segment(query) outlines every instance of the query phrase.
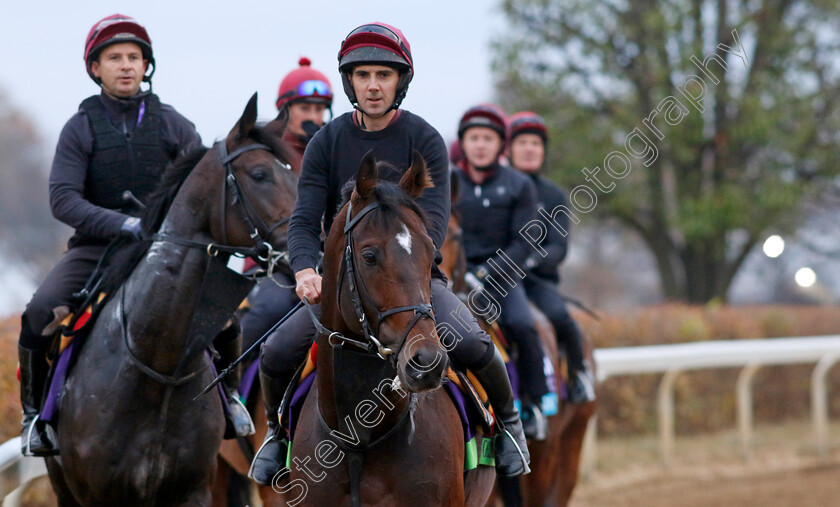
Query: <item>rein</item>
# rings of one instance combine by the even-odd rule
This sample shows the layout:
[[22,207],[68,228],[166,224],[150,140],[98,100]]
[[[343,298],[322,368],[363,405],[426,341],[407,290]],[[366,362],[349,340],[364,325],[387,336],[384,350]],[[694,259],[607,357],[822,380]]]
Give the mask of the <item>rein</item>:
[[[276,265],[283,260],[288,260],[288,253],[275,251],[268,240],[275,229],[287,224],[291,217],[285,218],[270,226],[261,218],[241,188],[233,172],[232,162],[241,155],[249,151],[260,150],[272,151],[267,145],[257,143],[241,147],[228,155],[224,139],[216,143],[220,161],[225,170],[225,183],[222,188],[221,223],[223,243],[227,243],[227,232],[225,223],[227,214],[227,188],[230,187],[233,203],[238,204],[245,226],[252,231],[249,235],[256,244],[252,247],[238,247],[210,242],[203,242],[181,237],[159,233],[151,235],[150,240],[173,243],[177,245],[205,250],[209,258],[202,281],[202,290],[199,291],[197,304],[201,304],[202,292],[208,281],[222,282],[229,281],[226,276],[213,276],[211,270],[219,261],[219,254],[251,257],[256,260],[268,263],[267,275],[271,276]],[[123,341],[131,363],[147,376],[159,383],[172,387],[183,385],[208,368],[208,364],[184,376],[177,376],[184,361],[190,359],[197,350],[203,350],[209,343],[188,344],[187,349],[173,376],[161,374],[145,364],[134,354],[129,345],[128,331],[125,312],[125,290],[121,289],[120,316],[122,327]],[[237,298],[239,292],[234,286],[222,288]],[[253,279],[245,291],[245,295],[250,289]],[[291,166],[281,163],[289,171]]]
[[121,294],[119,307],[120,321],[124,347],[132,364],[147,376],[159,383],[171,387],[177,387],[190,381],[209,367],[209,363],[194,371],[184,376],[170,375],[165,375],[156,371],[142,362],[134,353],[129,345],[128,336],[128,328],[126,320],[125,307],[125,290],[121,289]]
[[327,335],[329,345],[336,345],[333,341],[349,343],[378,356],[385,361],[396,352],[392,348],[383,346],[377,337],[382,322],[389,316],[408,311],[414,311],[414,316],[404,331],[401,342],[403,343],[411,330],[421,318],[432,318],[432,304],[422,303],[392,308],[382,312],[374,306],[376,313],[376,333],[372,331],[364,310],[363,301],[357,283],[364,288],[363,282],[357,279],[357,270],[355,264],[353,230],[364,217],[381,205],[378,201],[365,206],[351,221],[352,204],[348,203],[348,207],[344,229],[345,243],[343,267],[338,285],[339,291],[346,272],[354,308],[366,342],[350,338],[337,331],[333,331],[325,327],[312,310],[309,302],[304,297],[304,302],[312,320],[319,333]]

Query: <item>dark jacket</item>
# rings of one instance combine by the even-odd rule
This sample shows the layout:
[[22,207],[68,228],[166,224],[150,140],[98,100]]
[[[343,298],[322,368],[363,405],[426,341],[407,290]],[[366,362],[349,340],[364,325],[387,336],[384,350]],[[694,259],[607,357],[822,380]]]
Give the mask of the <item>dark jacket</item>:
[[[558,284],[560,280],[558,267],[564,260],[567,254],[568,242],[568,235],[570,231],[570,222],[568,216],[563,213],[556,213],[554,217],[558,226],[567,232],[563,234],[550,224],[547,224],[548,236],[540,245],[546,252],[545,258],[539,255],[534,257],[536,264],[530,269],[530,273]],[[563,189],[546,178],[539,175],[527,175],[535,184],[537,193],[538,207],[544,209],[549,215],[558,206],[564,206],[568,208],[568,203]],[[539,216],[541,220],[546,223],[545,217]]]
[[[514,169],[500,165],[493,173],[480,184],[475,183],[463,169],[456,170],[459,180],[459,195],[455,206],[461,216],[465,252],[470,269],[475,270],[492,258],[503,268],[508,265],[496,252],[500,248],[518,268],[524,270],[536,252],[519,232],[526,224],[537,216],[537,202],[536,191],[530,179]],[[505,271],[511,273],[512,269]]]
[[[91,119],[83,106],[65,125],[58,140],[50,175],[49,190],[50,205],[54,217],[77,230],[69,245],[70,247],[80,243],[106,242],[117,236],[123,223],[128,216],[125,209],[96,205],[101,195],[91,195],[91,189],[96,188],[98,193],[122,192],[125,181],[119,178],[111,182],[101,182],[91,183],[91,164],[104,147],[97,143]],[[98,98],[115,132],[121,133],[130,145],[134,133],[155,119],[145,113],[150,94],[141,94],[130,99],[115,99],[102,92]],[[193,124],[168,105],[160,104],[157,130],[161,141],[160,146],[172,161],[183,150],[202,144]],[[156,169],[162,174],[165,164]],[[115,185],[121,188],[109,189],[108,185]]]

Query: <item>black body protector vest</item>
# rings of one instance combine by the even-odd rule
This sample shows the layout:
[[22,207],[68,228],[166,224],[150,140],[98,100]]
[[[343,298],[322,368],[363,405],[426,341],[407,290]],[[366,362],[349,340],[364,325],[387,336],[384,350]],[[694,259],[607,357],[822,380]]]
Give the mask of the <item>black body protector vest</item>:
[[160,98],[150,93],[145,99],[145,110],[139,125],[131,132],[126,134],[118,130],[109,119],[98,95],[87,98],[80,106],[88,115],[94,138],[92,156],[88,167],[84,193],[85,199],[95,205],[136,216],[141,212],[137,207],[124,199],[123,194],[127,189],[138,199],[145,203],[148,197],[156,187],[166,166],[173,158],[167,151],[163,140]]

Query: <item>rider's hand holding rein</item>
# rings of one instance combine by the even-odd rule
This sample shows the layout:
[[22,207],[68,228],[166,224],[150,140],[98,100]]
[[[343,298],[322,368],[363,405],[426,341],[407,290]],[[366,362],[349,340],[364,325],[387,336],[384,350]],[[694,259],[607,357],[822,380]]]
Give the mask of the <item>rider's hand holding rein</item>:
[[315,304],[320,302],[321,292],[322,277],[316,273],[314,269],[310,268],[306,268],[295,273],[296,285],[296,293],[302,301],[305,297],[310,304]]

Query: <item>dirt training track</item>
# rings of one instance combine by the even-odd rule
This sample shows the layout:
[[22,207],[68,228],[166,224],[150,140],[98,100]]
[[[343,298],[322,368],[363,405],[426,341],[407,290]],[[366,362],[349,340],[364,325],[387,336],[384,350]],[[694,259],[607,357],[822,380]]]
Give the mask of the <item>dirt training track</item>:
[[740,507],[744,506],[769,507],[827,507],[840,505],[840,465],[835,464],[745,477],[713,477],[654,480],[605,491],[580,491],[572,503],[572,507],[609,507],[613,506],[634,507],[709,507],[713,506]]

